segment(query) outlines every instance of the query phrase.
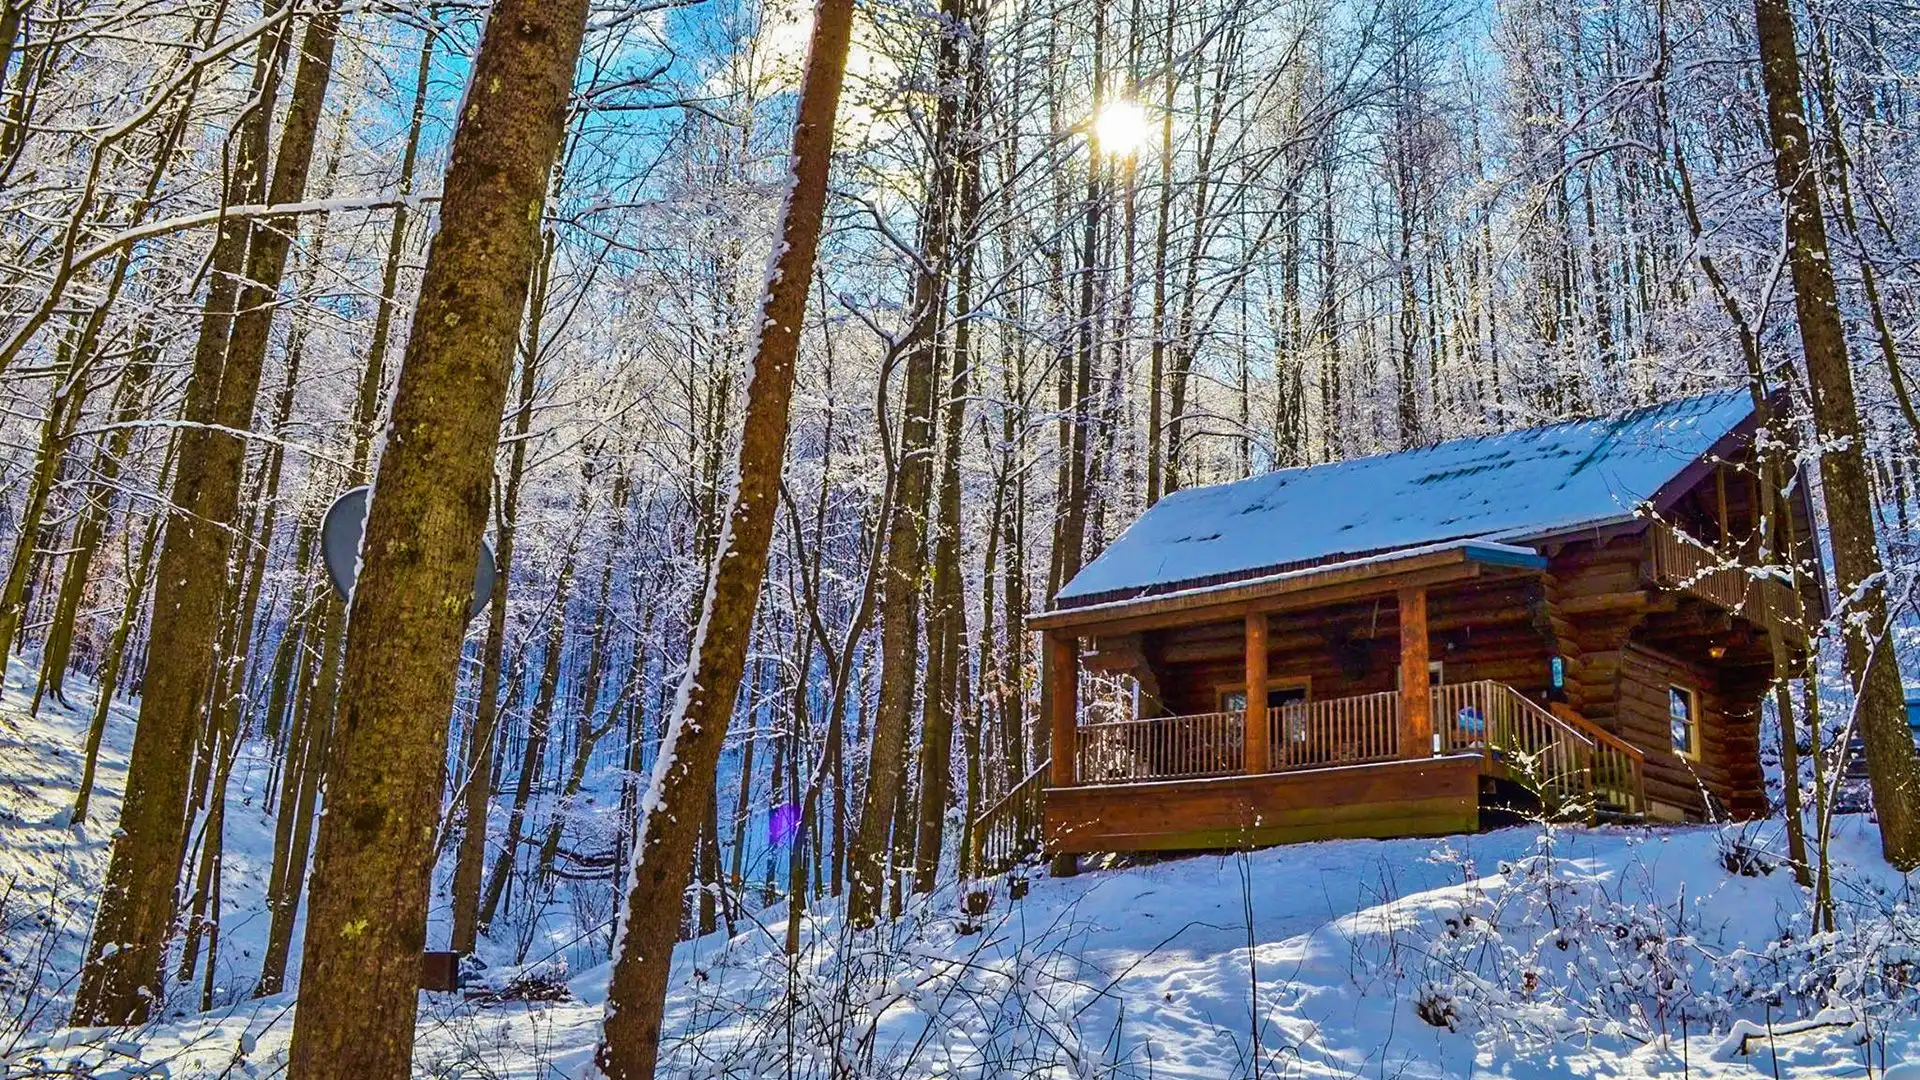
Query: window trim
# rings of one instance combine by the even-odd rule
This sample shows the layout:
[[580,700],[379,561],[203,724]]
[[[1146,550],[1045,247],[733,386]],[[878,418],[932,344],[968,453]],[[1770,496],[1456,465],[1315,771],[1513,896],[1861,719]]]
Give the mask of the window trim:
[[[1428,664],[1429,687],[1447,685],[1445,679],[1445,660],[1430,660]],[[1401,668],[1394,666],[1394,690],[1399,691],[1402,687],[1403,680]]]
[[[1669,750],[1678,757],[1691,762],[1701,761],[1702,741],[1702,730],[1699,693],[1695,688],[1677,683],[1669,683],[1669,706],[1667,718],[1669,734]],[[1673,744],[1672,729],[1677,718],[1673,715],[1672,706],[1674,694],[1683,695],[1687,703],[1688,716],[1686,722],[1690,732],[1689,747],[1685,749]]]
[[[1267,690],[1298,688],[1305,692],[1304,700],[1309,701],[1313,700],[1311,676],[1273,676],[1268,678],[1266,685]],[[1225,698],[1230,693],[1238,692],[1244,695],[1247,685],[1244,679],[1238,682],[1215,684],[1215,703],[1217,712],[1226,713],[1235,711],[1226,707]]]

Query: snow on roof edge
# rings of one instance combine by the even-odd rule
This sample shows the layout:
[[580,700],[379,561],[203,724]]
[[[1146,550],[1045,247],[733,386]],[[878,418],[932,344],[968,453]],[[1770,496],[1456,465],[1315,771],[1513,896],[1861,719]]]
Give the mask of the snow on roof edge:
[[1755,411],[1745,389],[1726,389],[1603,415],[1451,440],[1317,465],[1300,466],[1171,493],[1137,517],[1051,599],[1050,609],[1082,608],[1151,595],[1176,595],[1211,586],[1466,539],[1529,540],[1631,522],[1724,440],[1741,435]]
[[1069,610],[1077,615],[1123,610],[1143,602],[1192,597],[1233,589],[1278,583],[1333,571],[1351,569],[1404,559],[1459,550],[1470,560],[1494,565],[1530,569],[1544,569],[1548,561],[1532,548],[1478,537],[1468,537],[1433,544],[1389,550],[1362,557],[1295,568],[1275,573],[1241,578],[1183,589],[1111,599],[1077,606],[1059,607],[1029,614],[1028,619]]

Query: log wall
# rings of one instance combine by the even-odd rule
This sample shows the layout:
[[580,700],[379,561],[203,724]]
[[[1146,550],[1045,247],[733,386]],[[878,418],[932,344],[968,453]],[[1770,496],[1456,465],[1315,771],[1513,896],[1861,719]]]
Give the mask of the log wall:
[[[1444,663],[1444,677],[1449,683],[1491,678],[1538,697],[1547,689],[1550,651],[1541,630],[1541,586],[1531,579],[1503,579],[1429,594],[1429,658]],[[1399,661],[1399,608],[1393,595],[1369,601],[1267,617],[1269,682],[1309,681],[1312,698],[1319,700],[1395,690]],[[1238,620],[1148,633],[1144,646],[1167,713],[1194,714],[1217,710],[1220,688],[1244,684],[1244,626]]]

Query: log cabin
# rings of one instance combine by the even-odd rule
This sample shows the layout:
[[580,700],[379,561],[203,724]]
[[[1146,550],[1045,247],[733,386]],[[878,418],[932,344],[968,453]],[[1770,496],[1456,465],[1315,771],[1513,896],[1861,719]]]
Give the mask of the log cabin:
[[1804,654],[1807,627],[1827,611],[1807,483],[1795,476],[1784,498],[1762,498],[1753,400],[1743,390],[1672,401],[1619,415],[1536,427],[1177,491],[1150,508],[1028,621],[1043,639],[1043,712],[1052,754],[973,822],[974,866],[989,872],[1043,847],[1048,854],[1215,850],[1330,838],[1420,836],[1473,831],[1523,813],[1601,820],[1690,821],[1760,816],[1768,810],[1759,754],[1758,717],[1778,660]]

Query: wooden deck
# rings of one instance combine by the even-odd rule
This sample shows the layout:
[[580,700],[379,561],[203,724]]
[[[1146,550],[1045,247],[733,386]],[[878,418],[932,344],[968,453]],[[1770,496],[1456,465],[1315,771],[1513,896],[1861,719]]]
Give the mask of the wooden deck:
[[[1323,839],[1442,835],[1479,829],[1482,789],[1502,782],[1532,794],[1543,814],[1559,817],[1633,816],[1645,813],[1643,753],[1576,716],[1557,714],[1498,682],[1480,681],[1431,687],[1431,744],[1407,745],[1399,693],[1386,693],[1291,704],[1266,710],[1264,739],[1248,739],[1243,712],[1145,718],[1080,726],[1073,735],[1072,785],[1048,784],[1051,763],[1044,764],[974,821],[972,863],[980,874],[997,871],[1043,849],[1050,854],[1226,849]],[[1247,769],[1249,744],[1266,750],[1262,768]]]
[[1046,792],[1044,814],[1046,849],[1052,853],[1234,849],[1320,839],[1426,836],[1475,831],[1478,827],[1479,757],[1466,755],[1305,769],[1284,773],[1051,789]]

